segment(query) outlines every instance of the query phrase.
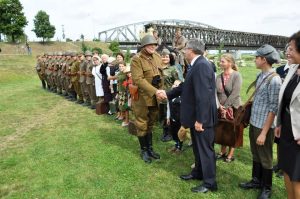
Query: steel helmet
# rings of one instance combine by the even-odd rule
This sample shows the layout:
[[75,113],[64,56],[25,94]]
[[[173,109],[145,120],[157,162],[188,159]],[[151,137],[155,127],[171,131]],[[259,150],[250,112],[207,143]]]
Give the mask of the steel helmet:
[[141,47],[143,47],[150,44],[154,44],[157,45],[157,42],[154,36],[152,35],[145,35],[141,40]]

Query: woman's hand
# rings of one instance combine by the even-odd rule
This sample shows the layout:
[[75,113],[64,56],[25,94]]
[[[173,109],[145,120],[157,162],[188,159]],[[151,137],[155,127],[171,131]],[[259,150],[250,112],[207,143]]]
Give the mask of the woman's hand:
[[273,133],[275,133],[275,137],[280,138],[281,132],[281,125],[275,128],[275,132]]

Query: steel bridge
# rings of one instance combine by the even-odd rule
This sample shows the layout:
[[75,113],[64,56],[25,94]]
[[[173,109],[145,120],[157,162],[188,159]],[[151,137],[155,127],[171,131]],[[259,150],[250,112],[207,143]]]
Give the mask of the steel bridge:
[[136,46],[140,44],[140,38],[146,34],[152,34],[152,30],[157,30],[162,39],[166,44],[171,45],[177,27],[181,28],[182,35],[189,39],[194,38],[198,38],[203,40],[208,48],[209,49],[216,49],[221,48],[227,50],[254,50],[264,44],[269,44],[273,46],[277,49],[283,49],[288,41],[288,37],[276,35],[263,34],[246,32],[226,30],[220,29],[203,23],[185,20],[169,19],[171,20],[163,20],[147,21],[135,23],[117,27],[104,31],[98,33],[99,40],[106,42],[118,41],[122,48],[136,48]]

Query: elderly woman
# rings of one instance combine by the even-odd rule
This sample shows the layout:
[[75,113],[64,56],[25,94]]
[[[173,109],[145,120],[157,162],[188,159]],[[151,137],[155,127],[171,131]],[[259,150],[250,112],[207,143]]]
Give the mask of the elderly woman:
[[100,72],[101,63],[101,59],[98,55],[94,55],[92,59],[94,66],[92,70],[92,73],[95,78],[95,86],[96,94],[97,98],[102,99],[104,95],[102,83],[102,78],[103,78],[101,73]]
[[289,71],[282,86],[280,90],[279,97],[279,108],[277,116],[277,127],[275,133],[276,137],[280,137],[279,150],[279,161],[278,165],[280,169],[284,172],[284,176],[285,184],[289,199],[300,199],[300,130],[300,83],[300,66],[299,68],[300,60],[300,31],[299,31],[290,37],[290,45],[289,50],[288,59],[291,64]]

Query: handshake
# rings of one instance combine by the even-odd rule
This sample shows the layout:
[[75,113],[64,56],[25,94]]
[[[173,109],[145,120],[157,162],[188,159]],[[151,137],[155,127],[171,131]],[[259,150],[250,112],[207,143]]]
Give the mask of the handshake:
[[157,99],[159,100],[163,100],[167,99],[166,91],[164,90],[157,90],[155,94]]

